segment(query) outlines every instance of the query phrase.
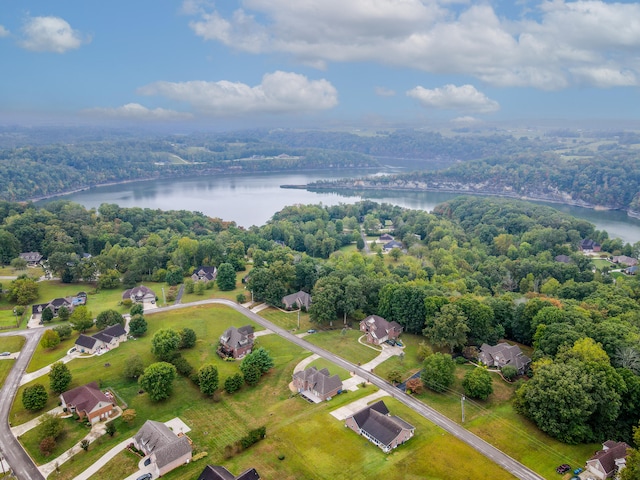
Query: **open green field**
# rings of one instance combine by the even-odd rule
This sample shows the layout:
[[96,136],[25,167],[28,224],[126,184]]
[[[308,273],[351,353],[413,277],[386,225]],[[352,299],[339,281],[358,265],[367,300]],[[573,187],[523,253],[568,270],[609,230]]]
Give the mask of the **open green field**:
[[0,361],[0,386],[1,388],[4,384],[4,380],[5,381],[15,362],[15,360],[4,360]]
[[189,294],[185,293],[182,298],[182,303],[188,303],[210,298],[223,298],[236,301],[237,295],[241,293],[245,295],[247,301],[251,301],[251,293],[247,290],[241,280],[251,271],[252,265],[247,263],[246,270],[236,273],[236,289],[229,291],[221,291],[218,287],[216,282],[213,287],[204,291],[203,295],[198,295],[194,293]]
[[20,351],[25,342],[25,338],[20,335],[11,335],[13,336],[0,337],[0,352],[8,351],[13,353]]
[[8,308],[0,308],[0,327],[8,327],[15,328],[17,327],[16,316],[13,310],[13,306],[9,306]]
[[[28,268],[20,270],[15,269],[9,266],[0,266],[0,276],[19,276],[25,274],[31,278],[41,278],[44,274],[44,270],[40,267],[32,268]],[[4,282],[10,282],[6,280],[3,280]]]
[[[45,349],[39,343],[37,346],[33,356],[26,370],[27,373],[34,372],[63,358],[67,352],[75,343],[79,335],[77,332],[74,332],[70,338],[62,341],[55,347],[52,349]],[[95,327],[86,332],[87,335],[90,335],[96,331]],[[53,322],[53,325],[57,324],[61,324],[64,322]]]
[[343,331],[339,330],[331,331],[319,331],[314,334],[308,335],[304,338],[311,343],[327,350],[355,364],[363,364],[368,362],[377,356],[381,349],[376,349],[360,344],[357,340],[363,334],[358,330],[348,329]]
[[309,329],[317,329],[318,325],[310,321],[308,312],[304,312],[300,311],[300,327],[298,330],[298,312],[296,311],[287,312],[273,307],[260,311],[258,314],[262,317],[280,327],[288,330],[298,332],[305,332]]

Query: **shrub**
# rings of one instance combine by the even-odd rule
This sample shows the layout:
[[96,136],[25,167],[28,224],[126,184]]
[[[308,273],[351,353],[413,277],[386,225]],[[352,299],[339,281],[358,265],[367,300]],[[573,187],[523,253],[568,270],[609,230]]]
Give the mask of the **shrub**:
[[122,416],[122,420],[128,424],[130,425],[131,424],[135,421],[137,413],[134,409],[127,409],[123,411]]
[[46,349],[52,349],[56,347],[56,346],[60,344],[60,337],[58,333],[54,330],[46,330],[43,335],[40,341],[41,346]]
[[56,446],[56,442],[54,438],[50,437],[46,437],[41,440],[41,441],[39,445],[40,452],[46,457],[50,456],[55,448]]
[[85,452],[88,451],[89,446],[90,444],[89,440],[85,439],[84,439],[80,442],[80,446]]
[[106,433],[111,437],[113,437],[117,430],[117,429],[113,421],[106,424]]
[[57,439],[61,435],[64,430],[64,425],[62,419],[56,415],[50,414],[48,413],[43,415],[40,421],[40,430],[41,438],[52,437],[50,438]]
[[194,370],[193,366],[188,362],[188,360],[181,355],[177,354],[171,359],[171,363],[175,366],[178,373],[186,377],[190,377]]
[[124,376],[127,378],[139,378],[144,372],[144,366],[142,358],[138,355],[135,355],[128,360],[125,366],[124,371]]
[[237,373],[225,379],[224,386],[225,391],[229,394],[232,394],[239,390],[244,382],[243,376],[239,373]]
[[516,367],[515,367],[511,365],[505,365],[501,370],[502,374],[505,379],[509,381],[513,381],[518,374]]
[[24,407],[28,410],[32,411],[36,411],[44,408],[47,402],[48,398],[48,394],[45,387],[41,384],[35,384],[25,388],[22,394],[22,402]]

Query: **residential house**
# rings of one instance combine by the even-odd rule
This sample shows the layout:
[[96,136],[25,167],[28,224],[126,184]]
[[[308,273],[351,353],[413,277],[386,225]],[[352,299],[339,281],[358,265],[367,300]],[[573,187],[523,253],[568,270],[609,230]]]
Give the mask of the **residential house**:
[[584,239],[580,242],[579,246],[580,250],[586,253],[595,252],[600,252],[601,250],[601,245],[593,240],[591,239]]
[[19,258],[20,258],[26,261],[28,266],[33,267],[37,266],[41,261],[42,261],[43,257],[39,252],[24,252],[19,254]]
[[613,256],[612,258],[612,262],[618,264],[623,264],[630,267],[630,266],[634,266],[638,265],[638,260],[635,258],[623,255],[619,255],[621,256]]
[[338,374],[331,376],[328,369],[317,370],[316,367],[312,367],[293,373],[293,384],[297,391],[305,397],[310,399],[317,403],[324,401],[329,400],[339,392],[342,388],[342,382]]
[[553,259],[557,262],[564,263],[566,264],[571,263],[572,260],[570,256],[564,255],[558,255]]
[[97,382],[91,382],[91,383],[72,389],[60,395],[62,407],[73,413],[77,413],[81,419],[87,418],[92,424],[102,420],[106,420],[111,416],[115,406],[113,401],[113,397],[107,395],[99,389]]
[[478,358],[482,363],[490,367],[502,368],[506,365],[511,365],[515,367],[520,375],[524,374],[531,362],[530,358],[523,354],[519,346],[515,345],[511,345],[505,342],[493,346],[482,344]]
[[62,307],[66,307],[69,312],[72,313],[75,307],[81,305],[85,305],[87,301],[87,294],[84,292],[80,292],[75,296],[60,298],[56,298],[46,303],[40,304],[34,304],[32,307],[32,313],[34,316],[41,315],[44,310],[48,307],[53,313],[56,318],[58,315],[59,311]]
[[308,310],[312,301],[311,295],[301,290],[301,291],[288,295],[282,298],[282,302],[287,310],[290,310],[294,308],[303,308],[303,306],[305,310]]
[[416,428],[396,416],[392,416],[382,400],[368,406],[345,419],[345,425],[357,433],[363,436],[387,453],[405,442],[413,436]]
[[260,480],[260,476],[257,471],[253,468],[248,469],[237,476],[235,476],[223,466],[217,466],[207,465],[198,478],[198,480]]
[[402,243],[394,240],[391,241],[383,245],[383,252],[388,252],[394,249],[402,249],[403,247]]
[[211,282],[216,280],[217,274],[217,270],[215,266],[201,266],[194,270],[193,274],[191,275],[191,279],[195,282],[202,282],[206,283]]
[[585,471],[589,476],[599,480],[615,477],[619,471],[626,467],[626,462],[627,452],[630,447],[624,442],[607,441],[603,445],[603,449],[598,451],[586,462]]
[[623,270],[623,272],[629,275],[636,275],[638,270],[638,266],[632,266]]
[[134,439],[134,446],[145,454],[144,465],[152,464],[153,479],[165,474],[179,466],[190,462],[192,457],[192,447],[188,438],[182,434],[177,435],[168,427],[163,423],[151,420],[147,420],[135,436]]
[[367,342],[372,344],[379,345],[389,340],[396,340],[402,332],[403,327],[395,321],[389,322],[385,319],[376,315],[371,315],[360,322],[360,331],[367,335]]
[[385,234],[380,235],[376,243],[379,243],[384,244],[394,240],[394,237],[391,235],[387,233],[383,233]]
[[250,324],[239,328],[231,327],[226,330],[220,338],[220,343],[217,352],[222,357],[241,358],[252,351],[254,340],[254,329]]
[[127,337],[127,333],[124,327],[120,323],[109,327],[91,336],[81,334],[76,341],[75,345],[78,352],[90,354],[99,353],[110,350],[119,346],[121,342],[126,341]]
[[156,298],[156,294],[149,288],[145,286],[141,285],[131,289],[126,290],[122,295],[122,299],[125,300],[130,299],[134,303],[155,303]]

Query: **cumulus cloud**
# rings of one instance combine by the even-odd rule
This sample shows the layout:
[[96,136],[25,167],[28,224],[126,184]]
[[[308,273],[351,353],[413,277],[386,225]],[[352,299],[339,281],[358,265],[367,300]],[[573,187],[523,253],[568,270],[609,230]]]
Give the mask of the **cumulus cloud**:
[[454,110],[458,111],[482,113],[490,113],[499,110],[499,104],[495,101],[490,99],[484,94],[480,92],[472,85],[463,85],[459,87],[451,84],[439,88],[427,89],[419,85],[413,89],[406,92],[407,95],[418,100],[421,105],[426,108],[431,109]]
[[271,52],[288,54],[301,63],[323,67],[328,62],[370,61],[422,70],[433,73],[471,75],[489,84],[499,86],[523,86],[551,90],[582,84],[599,87],[640,84],[640,60],[637,55],[640,44],[640,3],[615,3],[604,0],[539,0],[536,7],[530,2],[521,3],[513,18],[497,14],[489,1],[481,3],[446,0],[311,0],[292,2],[288,0],[244,0],[241,8],[228,15],[223,15],[213,7],[195,0],[188,0],[183,8],[196,17],[189,24],[195,34],[206,40],[219,42],[242,51],[257,53]]
[[79,48],[82,44],[90,41],[90,38],[83,35],[76,30],[72,29],[68,22],[59,17],[49,16],[44,16],[40,17],[32,17],[27,20],[22,30],[23,37],[20,43],[22,47],[28,50],[40,52],[46,52],[63,53],[70,50]]
[[180,120],[192,118],[193,114],[158,108],[152,110],[137,103],[131,103],[115,108],[95,108],[83,111],[85,113],[91,115],[126,119],[150,121],[175,120]]
[[376,95],[386,97],[396,96],[396,93],[394,90],[383,87],[377,86],[379,87],[375,87],[374,92],[375,90]]
[[0,38],[9,36],[10,32],[2,25],[0,25]]
[[277,71],[263,76],[261,84],[253,87],[243,83],[226,81],[209,82],[204,81],[171,82],[161,81],[139,88],[138,93],[145,95],[159,95],[175,101],[185,102],[195,110],[208,115],[238,115],[260,113],[290,113],[304,111],[313,111],[329,109],[337,105],[337,91],[328,80],[309,80],[306,76],[289,72]]

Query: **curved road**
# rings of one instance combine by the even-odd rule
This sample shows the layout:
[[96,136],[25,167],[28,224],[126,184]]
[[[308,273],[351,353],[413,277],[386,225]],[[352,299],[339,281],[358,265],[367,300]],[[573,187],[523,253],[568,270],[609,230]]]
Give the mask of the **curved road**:
[[[383,390],[427,419],[472,447],[518,478],[524,480],[545,480],[541,476],[440,413],[389,384],[377,376],[339,357],[296,336],[232,301],[224,299],[210,299],[182,304],[176,304],[147,311],[144,315],[201,305],[220,304],[230,307],[283,338],[328,360],[341,367],[353,372]],[[6,459],[19,479],[39,480],[44,478],[11,432],[8,423],[9,411],[19,385],[20,380],[33,354],[44,329],[35,329],[9,332],[1,336],[16,335],[25,336],[27,340],[0,393],[0,440]]]
[[355,373],[389,394],[435,424],[464,442],[518,478],[524,480],[544,480],[544,478],[498,449],[430,407],[394,387],[377,376],[339,357],[296,336],[232,301],[224,299],[210,299],[184,304],[163,307],[147,312],[149,313],[193,306],[211,304],[221,304],[230,307],[246,316],[257,323],[286,339],[330,361],[339,366]]
[[26,341],[0,392],[0,444],[4,453],[4,457],[11,467],[16,477],[21,480],[44,480],[44,478],[32,460],[11,432],[8,421],[11,406],[17,391],[22,377],[45,329],[41,328],[28,330],[14,331],[0,334],[0,336],[11,336],[20,335],[25,337]]

